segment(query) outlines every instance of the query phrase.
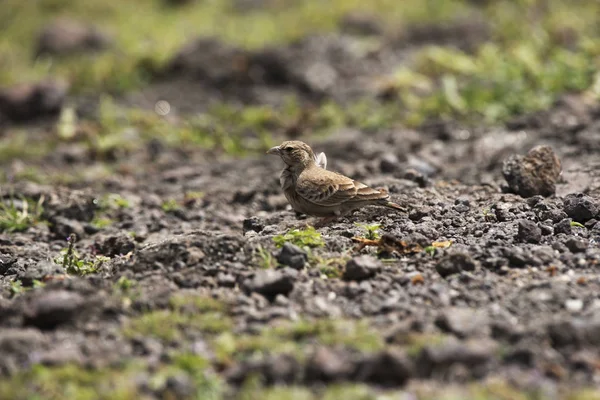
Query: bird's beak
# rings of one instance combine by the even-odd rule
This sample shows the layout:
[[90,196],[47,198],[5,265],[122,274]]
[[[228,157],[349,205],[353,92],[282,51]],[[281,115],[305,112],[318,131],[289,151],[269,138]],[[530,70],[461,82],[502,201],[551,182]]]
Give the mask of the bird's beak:
[[279,146],[274,146],[276,147],[273,147],[266,152],[266,154],[275,155],[280,155],[280,150]]

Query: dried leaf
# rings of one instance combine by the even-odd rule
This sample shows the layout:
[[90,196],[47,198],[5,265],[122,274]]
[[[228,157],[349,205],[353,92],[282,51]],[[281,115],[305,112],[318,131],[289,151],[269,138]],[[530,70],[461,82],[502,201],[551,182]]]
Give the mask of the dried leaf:
[[434,242],[432,244],[433,247],[438,248],[447,248],[451,246],[453,242],[450,240],[446,241]]

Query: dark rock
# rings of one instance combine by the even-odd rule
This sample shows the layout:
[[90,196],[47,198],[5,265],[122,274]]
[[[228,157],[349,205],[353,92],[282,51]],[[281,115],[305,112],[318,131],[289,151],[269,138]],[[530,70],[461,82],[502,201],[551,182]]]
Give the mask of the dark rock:
[[577,347],[589,345],[594,346],[600,345],[600,318],[597,316],[584,319],[571,319],[558,321],[548,324],[547,331],[553,346],[559,348],[572,346]]
[[278,294],[287,295],[293,290],[297,274],[298,272],[290,268],[285,268],[282,270],[276,270],[270,269],[259,271],[253,277],[246,280],[243,285],[247,293],[256,292],[270,299],[275,298]]
[[314,353],[307,363],[305,373],[305,379],[309,382],[334,382],[347,380],[354,371],[354,367],[346,355],[338,351],[334,351],[326,347],[319,347]]
[[513,343],[521,339],[525,334],[525,332],[519,325],[497,320],[491,323],[490,322],[491,337],[497,340],[505,340],[509,342]]
[[522,242],[529,243],[539,243],[542,238],[542,231],[540,227],[532,221],[528,220],[520,220],[518,223],[518,228],[517,239]]
[[4,115],[8,120],[16,122],[24,122],[47,116],[54,116],[58,114],[62,107],[67,94],[68,86],[65,82],[48,80],[43,82],[16,85],[12,87],[0,90],[0,115]]
[[444,311],[436,318],[435,323],[440,329],[446,332],[452,333],[458,337],[463,338],[483,332],[488,327],[488,315],[483,311],[474,310],[469,308],[463,308],[453,307]]
[[286,242],[283,246],[280,252],[277,257],[277,261],[281,264],[288,266],[294,269],[299,270],[303,268],[308,260],[308,256],[306,252],[299,247],[290,243]]
[[417,358],[416,364],[419,377],[426,378],[443,374],[452,366],[458,364],[465,365],[474,377],[483,376],[485,373],[485,366],[492,360],[495,347],[495,343],[488,340],[479,340],[463,343],[454,341],[441,345],[434,345],[426,346],[420,353]]
[[265,225],[263,221],[261,221],[258,217],[254,216],[253,217],[247,218],[243,221],[243,232],[244,234],[249,231],[260,232],[264,229]]
[[360,363],[357,370],[355,380],[385,386],[392,386],[396,387],[404,385],[413,375],[413,366],[409,359],[404,353],[390,349],[368,357]]
[[5,275],[10,268],[16,263],[18,259],[16,257],[12,257],[7,255],[0,254],[0,275]]
[[546,220],[550,220],[554,223],[557,223],[568,217],[566,213],[562,210],[553,208],[548,210],[544,210],[539,213],[539,220],[545,221]]
[[41,329],[52,329],[60,325],[70,322],[81,310],[84,303],[84,299],[80,294],[63,290],[56,290],[41,293],[40,295],[33,298],[25,312],[25,318],[24,323],[27,325],[35,326]]
[[534,366],[535,356],[533,349],[526,347],[521,347],[519,348],[512,349],[504,355],[503,360],[504,362],[508,363],[521,365],[525,367],[530,368]]
[[400,168],[400,162],[398,158],[395,154],[391,153],[386,153],[381,156],[380,161],[380,169],[382,173],[392,173],[396,171]]
[[380,270],[381,266],[379,261],[375,258],[371,256],[366,255],[362,255],[353,258],[347,262],[343,276],[344,280],[350,280],[359,281],[371,278]]
[[423,206],[415,209],[410,212],[409,217],[412,221],[418,221],[424,217],[430,215],[432,211],[431,207]]
[[57,217],[63,217],[67,219],[71,219],[84,222],[88,222],[92,221],[96,214],[98,200],[88,193],[80,191],[71,191],[66,195],[62,193],[58,195],[53,195],[48,199],[44,205],[44,215],[50,220]]
[[436,270],[442,277],[446,277],[450,275],[459,273],[463,271],[473,271],[477,268],[477,263],[469,254],[456,252],[457,253],[452,253],[445,256],[436,264]]
[[33,285],[34,280],[42,281],[46,277],[51,277],[49,276],[64,274],[64,270],[63,267],[51,261],[43,260],[34,265],[31,265],[27,267],[24,273],[19,275],[19,278],[24,286],[29,286]]
[[407,180],[414,182],[420,187],[423,188],[429,185],[430,182],[427,176],[413,168],[406,169],[402,177]]
[[236,279],[234,275],[227,273],[219,273],[217,276],[217,282],[219,286],[226,287],[231,287],[229,288],[235,287],[236,283]]
[[65,55],[82,52],[95,52],[107,48],[112,41],[107,34],[102,32],[97,28],[91,25],[72,20],[64,19],[60,19],[51,23],[42,30],[38,38],[37,55],[49,54],[50,55]]
[[554,234],[565,234],[569,235],[572,233],[571,220],[570,218],[567,218],[563,219],[554,225]]
[[133,238],[129,235],[120,234],[122,235],[118,235],[107,237],[100,241],[95,241],[95,247],[98,253],[111,258],[120,255],[125,255],[131,252],[135,249],[135,242]]
[[578,253],[585,252],[588,247],[588,245],[587,241],[581,238],[577,237],[570,237],[565,243],[566,247],[573,253]]
[[584,223],[598,215],[600,211],[600,207],[596,204],[592,198],[581,193],[571,194],[564,197],[564,210],[567,215],[575,221],[582,223]]
[[561,163],[551,147],[547,146],[535,146],[526,156],[514,155],[504,161],[503,170],[503,174],[511,190],[515,193],[523,197],[529,197],[537,195],[541,195],[547,197],[553,195],[556,189],[556,183],[561,172]]
[[51,218],[50,223],[51,223],[50,228],[51,232],[54,233],[57,238],[63,239],[67,238],[73,233],[80,237],[84,236],[85,232],[83,225],[79,221],[62,217]]
[[256,190],[249,190],[245,189],[247,190],[239,190],[235,192],[232,199],[233,203],[246,204],[247,204],[253,200],[257,193]]

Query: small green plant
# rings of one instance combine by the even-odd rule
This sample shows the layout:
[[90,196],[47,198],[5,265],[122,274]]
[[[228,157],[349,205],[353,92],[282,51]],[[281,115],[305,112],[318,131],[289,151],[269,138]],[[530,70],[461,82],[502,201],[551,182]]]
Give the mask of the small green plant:
[[110,193],[105,195],[100,199],[95,201],[97,205],[98,205],[99,209],[104,211],[109,210],[126,208],[130,208],[130,202],[125,198],[119,194],[115,193]]
[[367,224],[355,223],[355,225],[359,227],[364,229],[367,233],[363,237],[370,240],[376,240],[380,238],[379,230],[382,226],[379,224]]
[[45,283],[42,281],[35,279],[34,279],[32,283],[32,287],[35,289],[37,288],[41,288],[45,286]]
[[584,225],[580,223],[575,221],[571,221],[570,224],[571,228],[572,227],[584,228],[585,230],[585,226]]
[[349,252],[344,252],[340,257],[325,258],[321,256],[316,254],[309,248],[307,248],[308,258],[310,265],[318,269],[320,273],[328,278],[340,278],[342,275],[344,266],[351,256]]
[[135,281],[131,280],[124,276],[121,276],[116,283],[116,287],[120,289],[123,292],[129,292],[134,285],[135,285]]
[[43,196],[36,202],[26,199],[21,199],[21,205],[20,209],[15,203],[15,200],[11,197],[8,205],[5,201],[0,201],[0,232],[19,232],[24,231],[40,221],[43,211],[43,207],[44,198]]
[[113,220],[109,218],[105,217],[96,216],[91,222],[92,225],[98,229],[102,229],[107,227],[111,225],[113,222]]
[[325,243],[320,233],[316,231],[315,227],[308,227],[302,230],[298,229],[294,229],[282,235],[278,235],[273,238],[273,240],[277,247],[282,247],[287,241],[295,245],[302,247],[321,247],[325,245]]
[[98,272],[104,263],[111,260],[110,258],[103,256],[96,256],[93,261],[87,260],[81,257],[78,252],[73,248],[76,240],[76,234],[71,234],[67,240],[69,244],[67,248],[62,250],[59,257],[54,260],[56,263],[63,266],[68,274],[81,276]]
[[172,212],[173,212],[180,209],[181,207],[178,202],[174,199],[170,199],[162,203],[161,207],[163,211],[167,213]]
[[16,295],[23,293],[25,290],[25,289],[22,284],[21,280],[14,280],[16,281],[12,281],[10,285],[10,291],[13,296]]
[[267,269],[274,268],[277,264],[277,262],[269,250],[264,248],[263,246],[258,246],[255,251],[258,259],[258,266],[262,269]]
[[436,251],[436,247],[435,247],[432,245],[425,247],[424,250],[428,255],[433,256],[435,255]]

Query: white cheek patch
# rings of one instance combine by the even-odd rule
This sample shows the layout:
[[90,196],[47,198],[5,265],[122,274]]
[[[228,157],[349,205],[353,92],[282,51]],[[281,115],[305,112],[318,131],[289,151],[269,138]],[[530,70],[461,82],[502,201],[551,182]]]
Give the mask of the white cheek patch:
[[316,156],[315,157],[315,161],[317,165],[318,166],[324,169],[326,169],[327,165],[327,160],[326,156],[324,152],[322,152]]

